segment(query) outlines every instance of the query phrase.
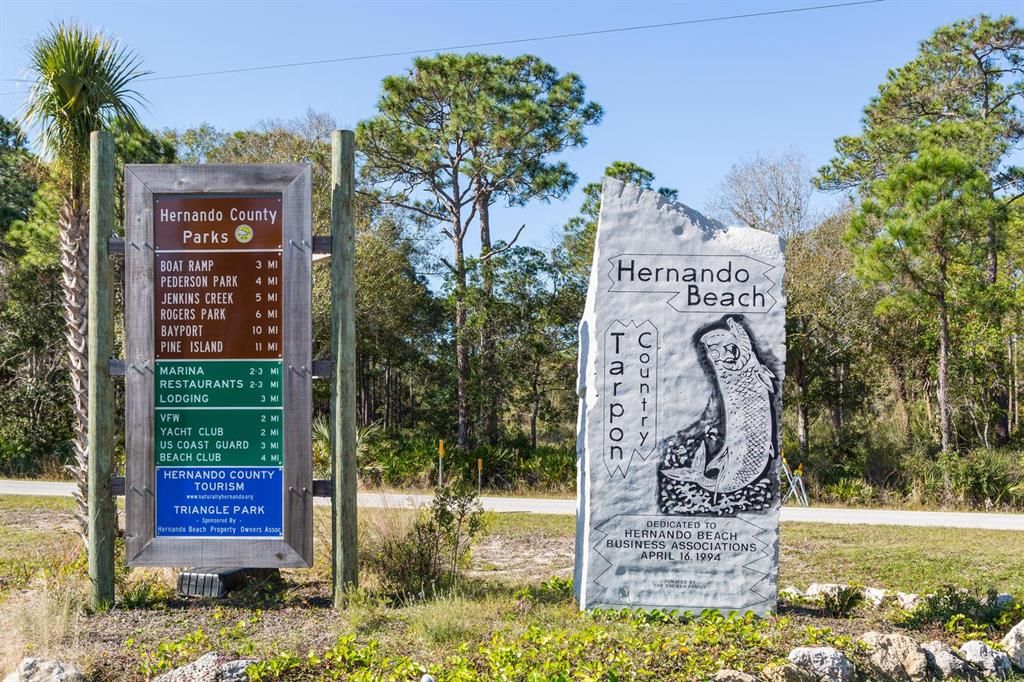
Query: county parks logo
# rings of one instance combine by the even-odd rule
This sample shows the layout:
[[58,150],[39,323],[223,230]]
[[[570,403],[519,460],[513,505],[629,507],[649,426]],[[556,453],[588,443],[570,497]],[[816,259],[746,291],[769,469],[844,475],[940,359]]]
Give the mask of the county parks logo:
[[242,224],[235,227],[234,235],[237,241],[241,243],[247,243],[251,241],[253,237],[253,229],[248,225]]

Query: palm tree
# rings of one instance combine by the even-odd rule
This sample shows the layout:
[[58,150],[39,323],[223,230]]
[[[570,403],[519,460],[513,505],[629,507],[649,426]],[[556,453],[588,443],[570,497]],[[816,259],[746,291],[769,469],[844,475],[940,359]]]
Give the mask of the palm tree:
[[30,69],[35,81],[25,105],[23,120],[38,130],[41,144],[51,157],[68,194],[60,211],[59,224],[64,310],[74,405],[74,463],[69,468],[79,484],[78,502],[83,526],[86,516],[86,476],[88,461],[86,445],[87,415],[87,209],[85,201],[90,132],[107,128],[117,118],[132,127],[140,127],[134,107],[142,103],[141,96],[128,86],[134,79],[146,73],[140,70],[140,58],[103,36],[74,24],[58,23],[38,39],[32,47]]

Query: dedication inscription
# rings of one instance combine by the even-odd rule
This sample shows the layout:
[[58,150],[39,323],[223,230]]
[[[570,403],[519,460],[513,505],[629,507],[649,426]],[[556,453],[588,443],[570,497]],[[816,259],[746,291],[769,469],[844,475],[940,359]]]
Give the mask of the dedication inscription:
[[606,178],[586,309],[580,327],[580,488],[577,548],[577,584],[581,608],[613,607],[770,612],[775,606],[778,549],[779,485],[779,423],[785,342],[782,247],[777,236],[747,228],[727,228],[680,204],[673,204],[655,193]]

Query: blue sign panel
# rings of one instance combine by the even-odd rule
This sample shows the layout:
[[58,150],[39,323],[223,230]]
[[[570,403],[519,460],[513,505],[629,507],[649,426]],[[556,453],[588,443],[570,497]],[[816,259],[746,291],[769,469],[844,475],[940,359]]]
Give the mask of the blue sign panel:
[[158,467],[156,474],[156,535],[174,537],[283,537],[283,479],[281,467]]

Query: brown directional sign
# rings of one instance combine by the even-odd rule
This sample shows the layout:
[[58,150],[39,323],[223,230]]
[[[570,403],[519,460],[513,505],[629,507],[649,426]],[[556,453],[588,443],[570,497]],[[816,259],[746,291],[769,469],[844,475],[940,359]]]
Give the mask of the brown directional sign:
[[156,250],[226,250],[281,249],[283,216],[281,195],[271,196],[230,196],[172,195],[164,194],[154,199],[153,224]]
[[160,252],[155,255],[154,274],[156,359],[256,358],[281,358],[282,349],[282,273],[280,252]]

